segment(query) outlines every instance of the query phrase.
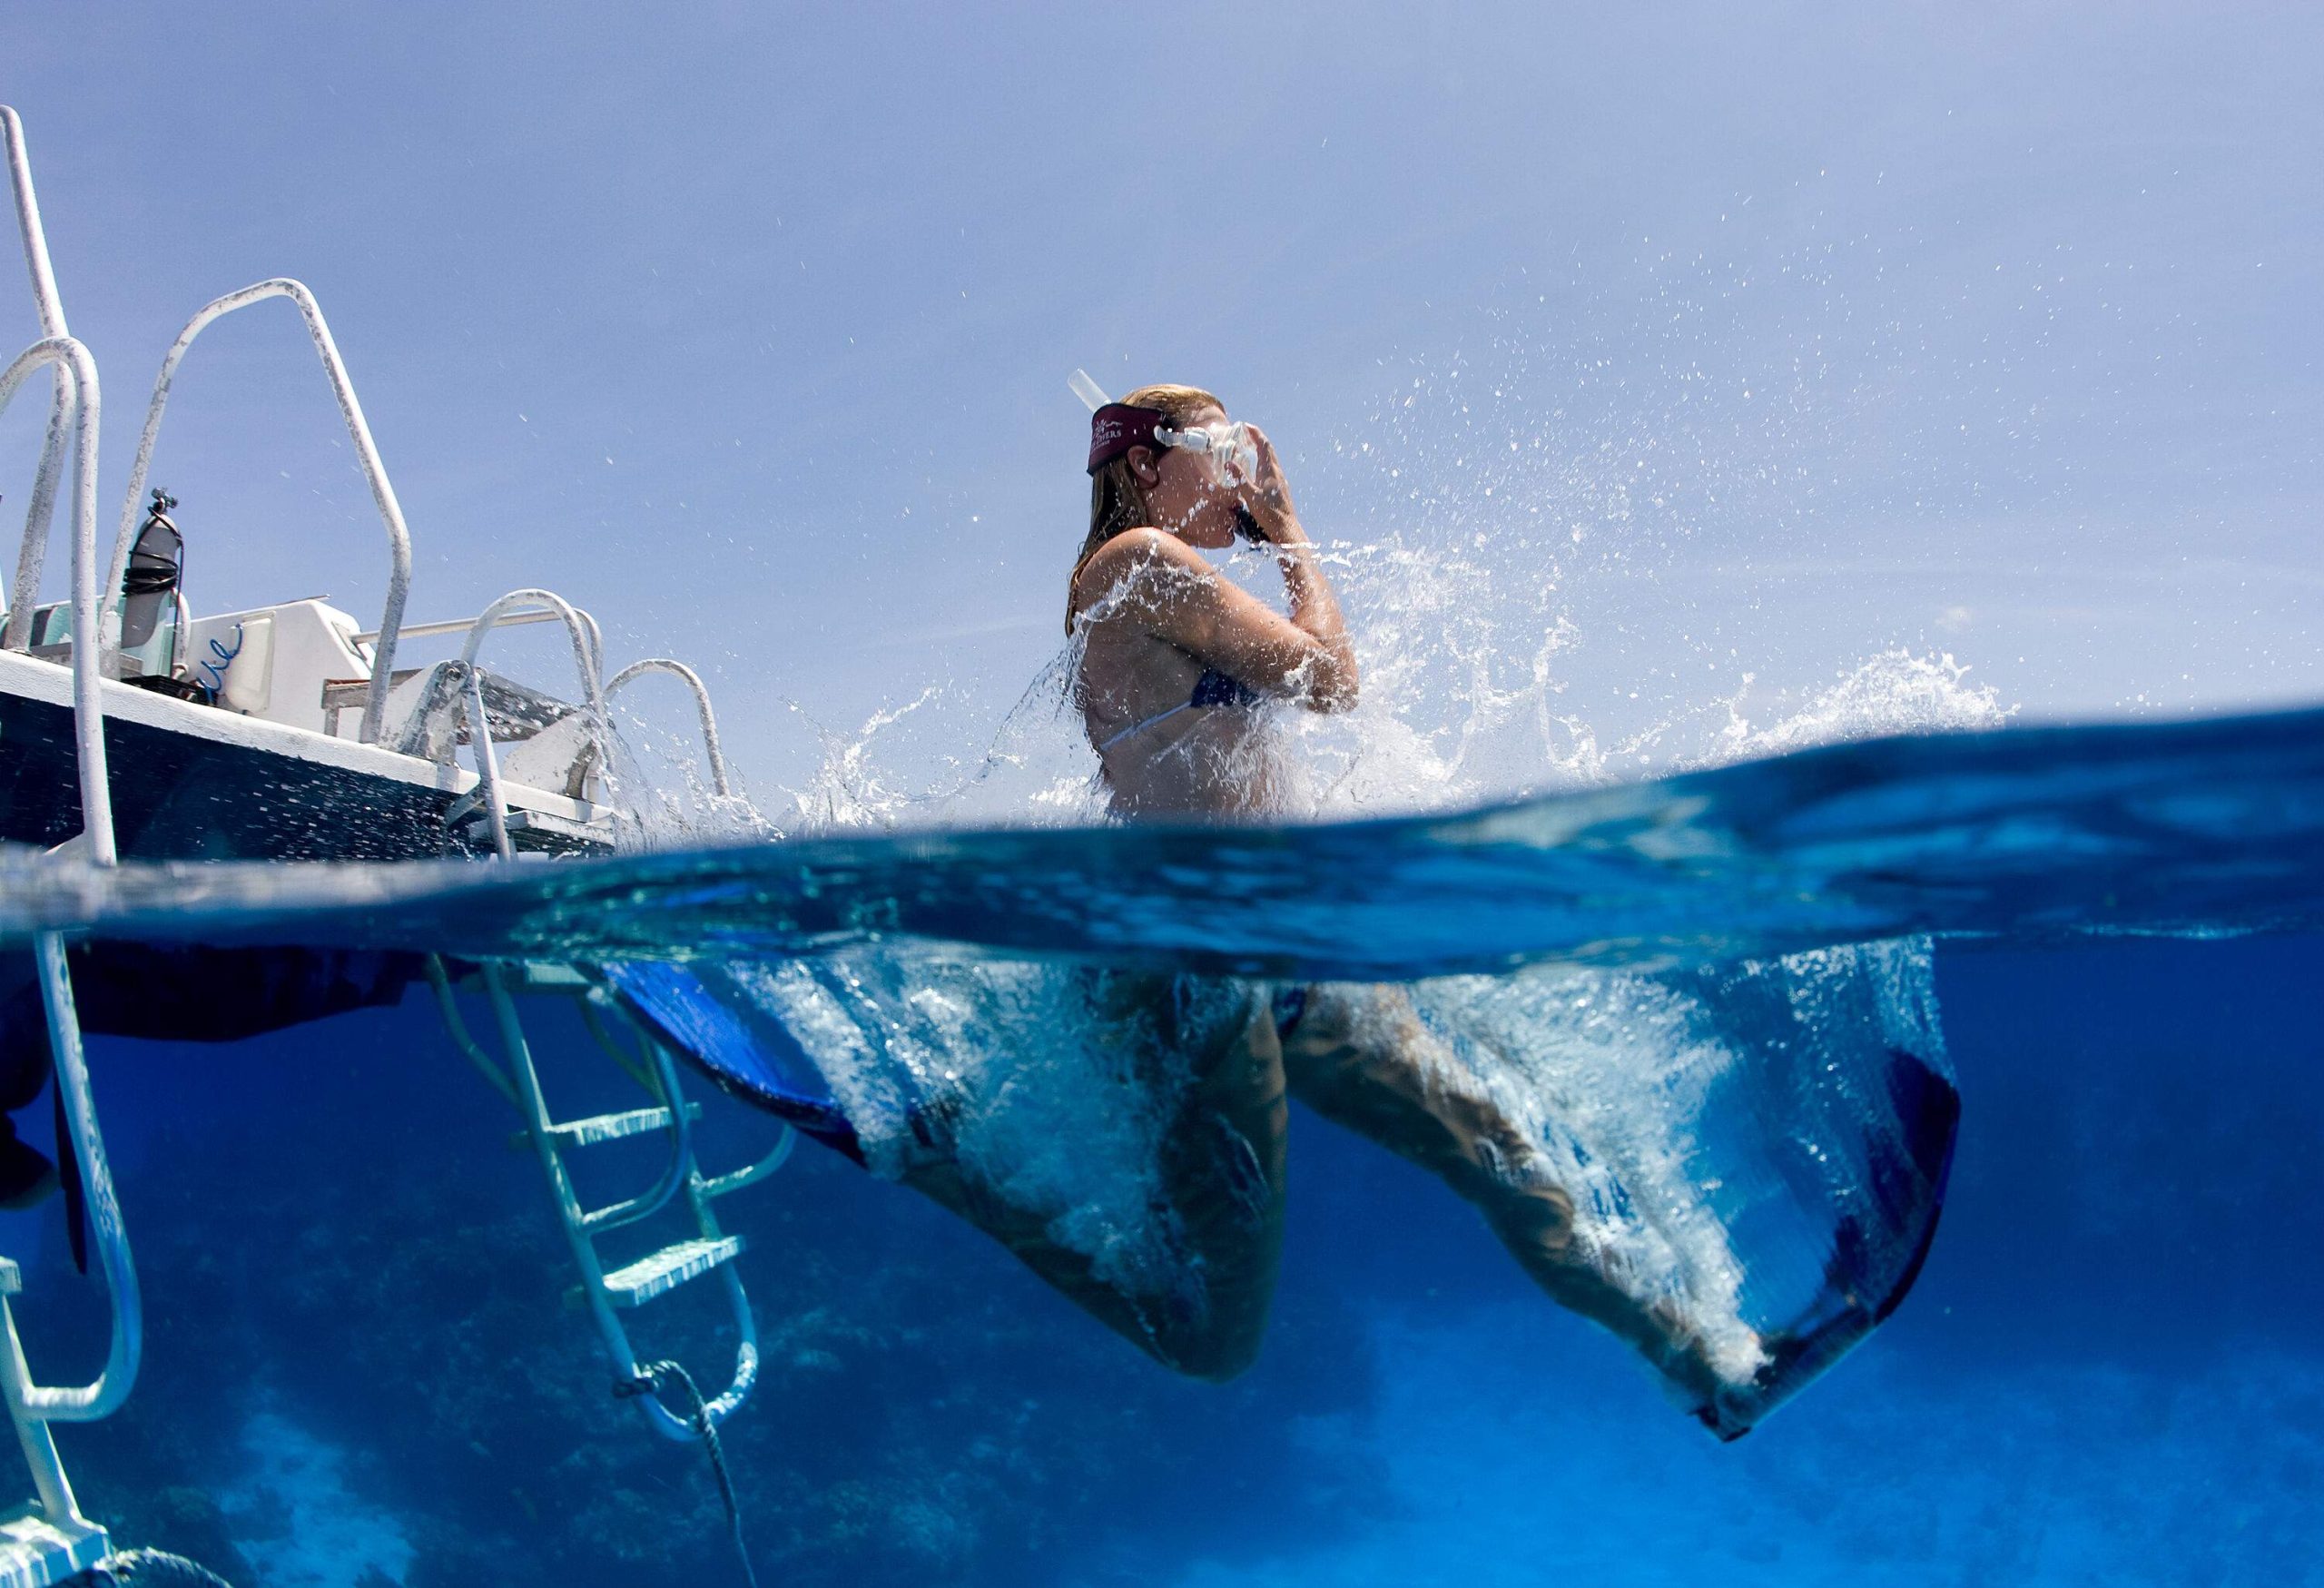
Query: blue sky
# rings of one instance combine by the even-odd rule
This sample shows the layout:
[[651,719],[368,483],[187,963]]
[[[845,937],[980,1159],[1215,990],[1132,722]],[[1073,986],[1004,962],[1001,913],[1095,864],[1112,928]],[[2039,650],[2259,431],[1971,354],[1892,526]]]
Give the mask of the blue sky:
[[[795,702],[842,729],[946,681],[997,713],[1051,656],[1085,491],[1083,419],[1063,376],[1083,364],[1116,389],[1150,378],[1211,386],[1283,444],[1313,528],[1358,543],[1496,547],[1508,576],[1561,553],[1555,592],[1505,576],[1498,632],[1571,625],[1565,700],[1617,721],[1646,677],[1665,704],[1804,688],[1889,646],[1952,653],[2030,715],[2237,705],[2324,697],[2318,555],[2323,18],[2311,6],[19,6],[0,16],[0,95],[24,113],[72,323],[107,380],[107,496],[117,490],[161,350],[191,311],[217,292],[290,273],[329,313],[398,485],[418,547],[419,618],[468,615],[502,590],[550,584],[606,620],[615,662],[656,651],[695,659],[712,676],[738,758],[763,788],[797,780],[819,753]],[[156,475],[182,498],[197,608],[327,592],[375,615],[385,560],[313,363],[281,305],[222,323],[192,354],[174,399]],[[36,401],[0,419],[0,492],[21,503]]]

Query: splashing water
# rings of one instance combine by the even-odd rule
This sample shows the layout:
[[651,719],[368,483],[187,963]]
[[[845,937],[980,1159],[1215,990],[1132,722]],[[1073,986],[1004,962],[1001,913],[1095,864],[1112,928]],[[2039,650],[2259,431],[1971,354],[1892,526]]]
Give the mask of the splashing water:
[[[1577,1238],[1620,1289],[1684,1320],[1722,1376],[1742,1383],[1763,1360],[1758,1327],[1793,1313],[1821,1279],[1835,1214],[1872,1218],[1868,1141],[1898,1126],[1861,1077],[1900,1050],[1945,1074],[1925,942],[1824,950],[1715,972],[1647,974],[1567,967],[1428,980],[1411,988],[1412,1007],[1441,1044],[1447,1083],[1482,1095],[1521,1128],[1532,1157],[1503,1171],[1560,1187],[1574,1203]],[[1667,504],[1672,487],[1641,479],[1635,447],[1560,454],[1537,434],[1488,449],[1471,425],[1433,481],[1419,483],[1443,447],[1334,447],[1420,517],[1368,546],[1328,545],[1324,560],[1345,608],[1364,681],[1359,707],[1332,717],[1278,708],[1257,746],[1285,816],[1327,819],[1446,809],[1490,799],[1605,784],[1640,767],[1699,768],[1874,735],[1997,726],[2009,712],[1954,658],[1885,649],[1805,699],[1753,701],[1754,674],[1725,668],[1727,687],[1601,734],[1566,673],[1586,639],[1570,593],[1577,580],[1651,577],[1633,555],[1594,543]],[[1167,1290],[1185,1264],[1160,1182],[1163,1134],[1192,1082],[1093,1017],[1082,970],[878,943],[778,966],[728,967],[724,984],[794,1034],[859,1131],[873,1169],[897,1178],[922,1148],[911,1121],[940,1107],[962,1164],[1128,1295]],[[942,755],[933,775],[909,771],[923,737],[959,744],[969,703],[939,686],[826,743],[825,759],[789,818],[805,833],[955,824],[1063,826],[1100,818],[1106,795],[1071,697],[1078,651],[1069,644],[1042,671],[971,763]],[[1247,552],[1226,560],[1226,576],[1269,597],[1273,559]],[[1707,465],[1724,481],[1750,473],[1731,457]],[[1410,396],[1387,415],[1409,444]]]
[[[1325,818],[1458,807],[1885,734],[1996,725],[2010,711],[1955,658],[1881,643],[1856,654],[1828,647],[1821,686],[1801,677],[1792,636],[1755,622],[1745,575],[1759,557],[1853,557],[1866,526],[1898,522],[1897,489],[1932,506],[1948,499],[1918,463],[1876,491],[1851,485],[1868,455],[1901,467],[1875,375],[1886,370],[1895,328],[1817,305],[1832,261],[1811,252],[1781,269],[1813,353],[1738,345],[1721,317],[1734,287],[1698,262],[1662,261],[1622,344],[1661,349],[1659,360],[1612,369],[1603,338],[1506,317],[1487,349],[1423,366],[1385,367],[1360,426],[1286,455],[1286,464],[1347,618],[1364,678],[1360,705],[1344,715],[1277,711],[1271,745],[1285,816]],[[794,797],[798,831],[933,824],[1068,824],[1099,818],[1106,801],[1069,694],[1078,656],[1068,644],[997,722],[946,683],[876,715],[852,735],[826,732],[821,769]],[[1279,607],[1281,586],[1270,555],[1241,547],[1222,561],[1226,577]]]

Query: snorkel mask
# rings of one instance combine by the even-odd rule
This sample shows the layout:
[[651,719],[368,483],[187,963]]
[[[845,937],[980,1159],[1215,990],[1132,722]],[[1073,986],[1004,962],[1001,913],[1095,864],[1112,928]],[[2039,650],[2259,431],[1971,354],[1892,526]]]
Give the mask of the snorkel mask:
[[1209,426],[1187,429],[1156,429],[1155,437],[1162,445],[1206,456],[1220,483],[1226,486],[1255,478],[1257,468],[1257,452],[1246,425],[1239,422],[1222,422]]
[[1257,449],[1246,424],[1224,421],[1205,427],[1173,429],[1167,415],[1157,409],[1111,401],[1084,370],[1075,370],[1068,383],[1092,411],[1092,431],[1087,472],[1092,474],[1135,447],[1183,449],[1207,457],[1220,485],[1230,485],[1256,478]]

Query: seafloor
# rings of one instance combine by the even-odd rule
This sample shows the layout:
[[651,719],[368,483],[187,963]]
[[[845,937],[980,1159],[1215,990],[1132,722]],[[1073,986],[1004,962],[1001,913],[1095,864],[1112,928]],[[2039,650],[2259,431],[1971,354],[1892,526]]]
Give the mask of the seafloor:
[[[1053,1297],[979,1235],[811,1146],[772,1185],[729,1203],[763,1319],[765,1381],[726,1441],[761,1580],[771,1584],[2098,1584],[2324,1583],[2324,939],[1940,952],[1939,986],[1966,1106],[1951,1208],[1921,1286],[1894,1323],[1812,1393],[1736,1447],[1712,1444],[1612,1345],[1534,1296],[1465,1210],[1424,1178],[1309,1119],[1298,1121],[1288,1262],[1276,1326],[1260,1367],[1226,1388],[1176,1382]],[[404,1006],[220,1049],[98,1040],[94,1055],[146,1291],[149,1360],[124,1414],[61,1435],[85,1504],[130,1539],[196,1554],[242,1585],[724,1583],[735,1573],[701,1454],[655,1441],[609,1396],[532,1161],[509,1145],[514,1119],[453,1053],[419,997]],[[35,1362],[59,1378],[102,1337],[101,1296],[66,1265],[54,1207],[0,1223],[0,1248],[32,1254],[20,1310]],[[641,1325],[709,1375],[724,1354],[706,1286]],[[713,1100],[709,1150],[763,1141],[758,1120]]]

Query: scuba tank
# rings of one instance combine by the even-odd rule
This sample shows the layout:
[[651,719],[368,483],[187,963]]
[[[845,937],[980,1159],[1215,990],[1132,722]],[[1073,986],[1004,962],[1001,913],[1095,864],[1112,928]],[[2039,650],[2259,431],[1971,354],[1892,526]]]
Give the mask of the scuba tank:
[[148,515],[131,547],[122,592],[119,677],[177,694],[167,686],[175,680],[179,650],[183,539],[169,511],[179,504],[162,489],[154,488]]

